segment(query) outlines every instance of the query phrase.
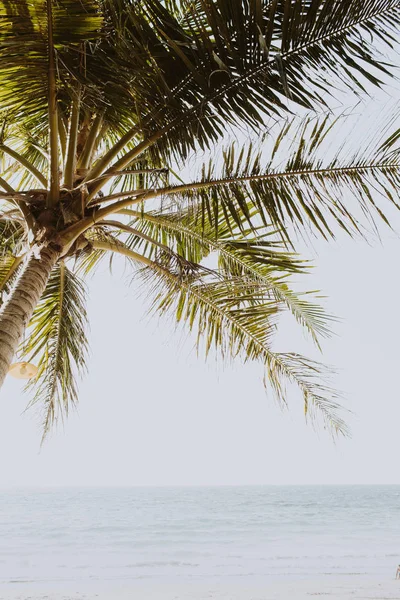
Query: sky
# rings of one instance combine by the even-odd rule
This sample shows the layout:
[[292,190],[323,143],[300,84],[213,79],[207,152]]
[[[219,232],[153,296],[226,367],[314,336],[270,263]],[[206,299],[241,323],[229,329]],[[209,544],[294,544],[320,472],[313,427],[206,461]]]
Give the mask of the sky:
[[[334,442],[324,430],[305,423],[302,403],[294,389],[289,391],[290,410],[282,412],[262,385],[262,371],[258,365],[224,365],[213,356],[206,362],[195,352],[193,336],[177,331],[172,321],[148,316],[146,300],[128,274],[122,261],[112,278],[104,267],[89,283],[91,325],[89,373],[81,385],[79,409],[40,446],[40,421],[35,410],[23,412],[27,402],[22,383],[9,377],[0,395],[0,481],[2,486],[83,486],[302,484],[400,483],[398,460],[400,445],[399,358],[400,238],[387,229],[381,228],[381,242],[376,238],[367,243],[342,236],[334,242],[313,241],[313,249],[303,246],[303,252],[317,258],[313,274],[302,282],[309,289],[321,289],[327,297],[326,308],[341,318],[335,326],[335,336],[324,343],[323,361],[339,371],[332,382],[344,393],[343,404],[354,413],[345,416],[352,430],[352,437]],[[278,342],[283,349],[299,348],[318,358],[310,343],[285,323]]]
[[[41,447],[40,415],[33,409],[24,412],[30,396],[24,393],[22,381],[8,377],[0,393],[0,487],[31,486],[238,485],[269,484],[400,484],[400,394],[399,390],[400,356],[400,212],[387,209],[395,233],[382,225],[377,236],[370,235],[368,242],[338,233],[335,241],[300,241],[297,248],[302,256],[313,259],[315,266],[310,275],[299,280],[304,290],[322,290],[327,311],[338,317],[332,338],[324,341],[322,356],[290,319],[285,320],[279,334],[278,350],[299,351],[337,369],[331,384],[343,393],[342,405],[350,412],[343,414],[351,430],[351,437],[334,441],[322,427],[314,428],[305,421],[302,401],[294,387],[288,390],[289,410],[282,411],[264,387],[262,366],[255,364],[225,364],[212,353],[207,361],[195,351],[195,336],[176,328],[172,320],[149,316],[146,296],[125,266],[123,257],[115,261],[113,277],[105,264],[88,282],[91,349],[88,374],[80,385],[80,404],[64,424],[57,427]],[[383,100],[400,98],[400,90],[393,88],[382,92]],[[373,123],[367,114],[364,122]]]

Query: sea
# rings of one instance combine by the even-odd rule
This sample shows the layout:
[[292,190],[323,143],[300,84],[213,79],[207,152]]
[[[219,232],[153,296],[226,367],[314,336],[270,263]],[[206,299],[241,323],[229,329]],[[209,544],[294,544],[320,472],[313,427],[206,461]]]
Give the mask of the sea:
[[74,583],[75,587],[114,582],[191,583],[242,583],[265,582],[367,575],[383,580],[394,577],[400,558],[400,486],[257,486],[249,487],[76,488],[4,490],[0,492],[0,584]]

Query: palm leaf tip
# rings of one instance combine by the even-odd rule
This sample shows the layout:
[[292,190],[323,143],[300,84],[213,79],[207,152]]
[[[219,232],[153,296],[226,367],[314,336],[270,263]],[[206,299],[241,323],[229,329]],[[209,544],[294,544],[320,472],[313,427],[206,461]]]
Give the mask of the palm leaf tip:
[[320,363],[309,359],[296,353],[275,353],[266,362],[266,377],[264,381],[266,386],[271,385],[280,404],[286,406],[286,389],[284,381],[292,383],[299,389],[303,399],[305,417],[313,422],[322,421],[324,427],[335,437],[340,435],[346,437],[350,436],[350,430],[342,415],[345,410],[341,402],[341,396],[337,391],[324,382],[333,372]]

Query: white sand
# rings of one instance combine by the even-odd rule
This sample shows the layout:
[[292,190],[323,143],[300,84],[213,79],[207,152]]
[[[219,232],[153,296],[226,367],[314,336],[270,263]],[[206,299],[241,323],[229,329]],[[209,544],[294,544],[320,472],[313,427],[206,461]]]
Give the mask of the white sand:
[[110,584],[97,587],[94,581],[88,590],[78,584],[74,586],[70,583],[63,585],[41,587],[28,584],[10,584],[0,586],[0,600],[213,600],[321,600],[325,598],[347,600],[400,600],[400,581],[392,580],[385,581],[364,577],[353,576],[349,578],[327,578],[323,580],[314,580],[285,583],[278,583],[254,586],[241,584],[233,585],[181,584],[126,584]]

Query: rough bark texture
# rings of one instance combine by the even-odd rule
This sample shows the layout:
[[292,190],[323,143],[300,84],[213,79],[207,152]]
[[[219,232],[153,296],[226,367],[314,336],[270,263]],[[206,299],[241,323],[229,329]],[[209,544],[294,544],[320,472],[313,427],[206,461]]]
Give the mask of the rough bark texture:
[[51,271],[59,257],[59,253],[50,247],[33,247],[17,280],[10,296],[0,311],[0,388],[3,383],[13,358],[36,306],[47,284]]

